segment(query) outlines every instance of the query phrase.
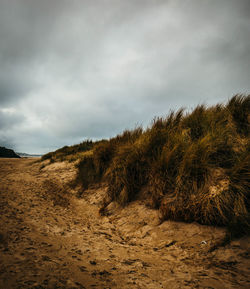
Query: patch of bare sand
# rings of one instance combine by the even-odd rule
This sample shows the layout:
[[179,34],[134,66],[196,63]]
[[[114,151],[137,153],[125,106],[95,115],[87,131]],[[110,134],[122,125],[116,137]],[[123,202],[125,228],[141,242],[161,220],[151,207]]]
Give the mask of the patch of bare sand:
[[65,163],[56,163],[43,167],[32,159],[0,159],[0,207],[1,211],[0,230],[0,288],[147,288],[250,288],[249,273],[249,237],[241,238],[224,247],[215,248],[225,236],[225,230],[221,228],[214,228],[193,223],[189,224],[168,221],[158,224],[157,211],[146,208],[142,201],[133,202],[125,208],[120,208],[113,202],[108,207],[107,216],[101,217],[98,212],[105,194],[106,187],[86,191],[82,195],[67,184],[74,179],[76,172],[73,164]]

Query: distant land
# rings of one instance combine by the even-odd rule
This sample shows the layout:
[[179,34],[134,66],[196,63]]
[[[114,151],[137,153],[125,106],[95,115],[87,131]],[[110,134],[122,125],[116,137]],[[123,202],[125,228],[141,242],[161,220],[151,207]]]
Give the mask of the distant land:
[[19,158],[23,157],[21,158],[37,157],[41,157],[43,155],[39,154],[31,154],[19,152],[15,152],[14,150],[3,147],[0,146],[0,157],[3,158]]
[[0,147],[0,157],[3,158],[18,158],[22,157],[20,156],[13,151],[12,149],[8,149],[4,147]]
[[21,157],[40,157],[43,155],[39,154],[31,154],[18,152],[16,153]]

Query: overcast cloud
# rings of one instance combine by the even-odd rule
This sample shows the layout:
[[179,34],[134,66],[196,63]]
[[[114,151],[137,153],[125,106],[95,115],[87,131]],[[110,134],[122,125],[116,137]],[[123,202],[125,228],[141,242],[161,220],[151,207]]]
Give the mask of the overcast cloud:
[[250,93],[250,0],[133,0],[129,1],[113,0],[0,0],[0,145],[5,145],[19,151],[31,153],[44,153],[65,145],[77,143],[87,138],[99,139],[112,137],[126,128],[132,128],[136,125],[148,125],[154,116],[165,116],[170,109],[177,109],[181,107],[191,108],[201,103],[212,104],[226,101],[235,93]]

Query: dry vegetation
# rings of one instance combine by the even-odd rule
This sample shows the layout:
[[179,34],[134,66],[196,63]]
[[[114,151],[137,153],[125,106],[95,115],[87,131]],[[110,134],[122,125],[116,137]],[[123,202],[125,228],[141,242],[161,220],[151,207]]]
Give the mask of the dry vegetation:
[[105,208],[110,202],[115,201],[122,205],[143,196],[148,205],[154,208],[158,208],[162,219],[180,220],[188,222],[196,221],[202,224],[227,226],[234,235],[249,233],[250,223],[249,211],[250,205],[250,180],[249,176],[250,154],[249,124],[250,120],[250,96],[235,95],[226,105],[218,105],[208,108],[203,105],[198,106],[190,113],[186,113],[182,110],[172,112],[165,118],[156,118],[150,127],[145,130],[138,128],[130,131],[126,130],[122,134],[110,139],[96,142],[88,141],[69,147],[65,147],[54,152],[43,156],[43,160],[48,159],[52,162],[65,160],[72,161],[77,160],[78,174],[77,180],[82,183],[84,189],[98,182],[106,182],[108,186],[108,195],[100,212],[105,212]]

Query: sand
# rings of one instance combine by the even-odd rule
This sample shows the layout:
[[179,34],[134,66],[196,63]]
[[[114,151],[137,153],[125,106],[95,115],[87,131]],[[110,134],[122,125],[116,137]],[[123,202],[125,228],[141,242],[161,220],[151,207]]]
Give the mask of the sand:
[[169,221],[159,224],[157,211],[147,208],[141,200],[133,202],[124,208],[120,208],[114,203],[110,203],[106,216],[100,216],[98,212],[106,189],[105,185],[83,192],[79,188],[73,189],[67,184],[75,177],[76,172],[73,164],[65,163],[56,163],[41,167],[41,163],[33,159],[0,159],[0,207],[1,211],[0,228],[0,288],[162,288],[174,289],[179,288],[250,288],[250,280],[249,237],[238,239],[225,246],[219,246],[225,235],[225,229],[199,225],[195,223],[189,224]]

